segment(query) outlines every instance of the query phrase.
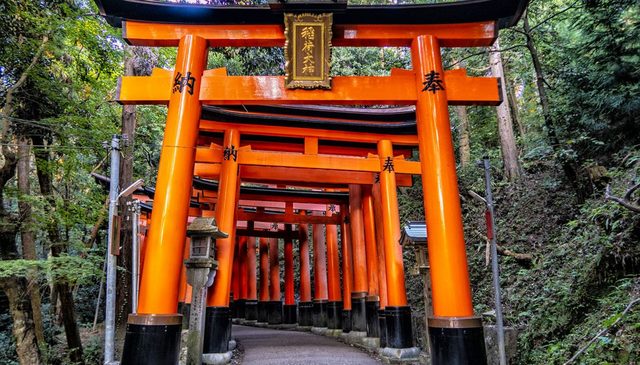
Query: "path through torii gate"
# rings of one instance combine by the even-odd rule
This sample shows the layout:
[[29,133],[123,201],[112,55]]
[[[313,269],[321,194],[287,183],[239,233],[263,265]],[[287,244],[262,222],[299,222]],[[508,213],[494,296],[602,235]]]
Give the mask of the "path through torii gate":
[[[448,109],[448,105],[500,104],[500,85],[496,78],[469,77],[462,71],[443,71],[440,47],[491,46],[500,28],[514,24],[527,4],[526,0],[483,0],[421,5],[351,6],[343,2],[284,2],[265,6],[227,7],[158,3],[154,1],[97,0],[102,12],[112,24],[123,27],[123,38],[132,45],[179,47],[174,71],[157,71],[149,77],[122,77],[117,98],[123,104],[167,104],[168,111],[149,232],[147,237],[137,313],[129,317],[122,364],[176,364],[179,351],[181,318],[177,310],[185,236],[194,172],[220,179],[215,201],[215,218],[221,231],[229,233],[229,238],[216,240],[216,257],[219,264],[216,278],[208,293],[205,353],[218,354],[228,350],[232,277],[235,255],[237,218],[264,219],[264,215],[238,212],[240,183],[245,173],[249,180],[297,186],[348,187],[349,201],[340,208],[343,264],[342,299],[336,278],[337,224],[327,224],[326,257],[322,245],[315,247],[315,318],[338,310],[327,308],[326,302],[341,303],[349,312],[352,332],[367,332],[367,298],[380,296],[382,285],[374,286],[373,248],[384,254],[385,295],[386,347],[382,354],[399,358],[414,355],[410,312],[406,297],[396,187],[403,175],[421,174],[423,186],[431,273],[433,319],[429,320],[433,364],[483,363],[484,344],[481,320],[473,314]],[[308,129],[295,124],[248,123],[241,112],[211,108],[204,114],[203,105],[278,105],[415,105],[415,133],[399,134],[388,131],[365,131],[358,125],[341,130],[319,116]],[[390,76],[329,77],[327,72],[316,78],[316,69],[327,69],[324,56],[319,58],[313,49],[328,49],[330,45],[338,47],[410,47],[413,70],[392,70]],[[228,76],[224,70],[206,70],[208,47],[285,47],[289,51],[294,44],[287,76]],[[290,203],[279,217],[287,224],[302,223]],[[418,146],[420,162],[409,161],[393,152]],[[330,42],[308,45],[309,33],[322,30]],[[307,15],[330,23],[295,23],[296,19],[308,19]],[[306,287],[300,294],[301,305],[310,301]],[[331,177],[326,171],[347,175],[353,181]],[[290,285],[286,285],[285,305],[291,305]],[[271,288],[269,299],[280,296],[278,286]],[[296,56],[296,42],[309,52]],[[320,177],[312,182],[304,176],[308,172]],[[372,145],[376,148],[363,155],[367,148],[357,144]],[[285,242],[285,255],[290,256],[289,241]],[[211,136],[208,147],[198,144]],[[267,297],[262,287],[261,299]],[[243,291],[238,283],[235,292]]]

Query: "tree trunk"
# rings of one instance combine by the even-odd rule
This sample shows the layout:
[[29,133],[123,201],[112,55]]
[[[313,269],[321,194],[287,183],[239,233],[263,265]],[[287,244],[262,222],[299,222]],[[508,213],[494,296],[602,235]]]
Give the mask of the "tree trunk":
[[[20,222],[20,230],[23,254],[23,258],[29,260],[37,260],[36,246],[32,229],[31,206],[26,199],[22,198],[19,202]],[[43,322],[41,308],[41,296],[39,288],[38,272],[35,268],[28,277],[28,291],[33,312],[33,319],[35,330],[35,334],[39,349],[44,349],[46,346],[44,335]],[[29,181],[30,163],[30,151],[29,140],[25,137],[20,137],[18,145],[18,160],[17,165],[18,187],[21,197],[25,197],[30,195],[30,185]]]
[[[518,110],[519,110],[518,105],[517,99],[515,94],[513,80],[512,80],[505,76],[504,80],[506,83],[507,95],[512,118],[518,128],[518,132],[521,138],[524,138],[526,134],[526,128],[522,122]],[[509,69],[508,65],[503,63],[503,69],[505,75],[510,75]]]
[[[0,280],[0,285],[8,297],[9,303],[9,309],[13,324],[12,330],[16,343],[16,349],[18,360],[21,365],[34,365],[42,363],[38,349],[38,342],[36,339],[36,333],[33,316],[36,311],[32,311],[32,305],[28,295],[28,287],[26,278],[16,277],[11,277]],[[14,245],[15,243],[15,231],[14,233]]]
[[469,120],[467,111],[465,106],[456,106],[455,108],[459,121],[459,147],[460,161],[461,167],[465,167],[469,164],[470,160],[470,148],[469,125]]
[[[33,321],[33,313],[30,301],[27,295],[28,291],[26,279],[19,277],[10,277],[0,280],[0,286],[8,297],[10,314],[13,322],[13,335],[15,339],[18,358],[21,365],[41,364]],[[0,260],[14,260],[19,258],[16,242],[16,236],[18,232],[17,217],[11,215],[4,208],[4,189],[7,182],[16,175],[17,156],[6,146],[2,146],[5,162],[0,171]]]
[[[503,102],[497,107],[498,123],[498,129],[500,137],[501,149],[505,175],[509,181],[516,181],[521,175],[521,171],[518,156],[518,152],[515,141],[515,137],[513,131],[513,124],[506,91],[506,87],[502,86],[501,90]],[[506,85],[501,55],[499,51],[499,40],[496,40],[491,49],[490,56],[490,63],[493,77],[498,77],[501,81],[502,85]]]
[[555,151],[559,146],[559,142],[555,126],[550,113],[550,107],[545,85],[544,75],[538,53],[532,37],[528,19],[528,12],[525,12],[523,19],[523,26],[526,37],[526,46],[529,51],[536,75],[536,83],[543,115],[544,123],[547,130],[548,136],[554,150]]
[[[125,325],[128,313],[131,313],[131,277],[132,263],[131,259],[132,255],[131,247],[132,243],[131,230],[131,219],[122,219],[120,230],[120,243],[121,249],[120,254],[117,258],[118,267],[125,269],[118,271],[116,290],[116,308],[118,308],[118,312],[116,316],[116,320],[119,325]],[[135,139],[136,119],[136,105],[124,105],[122,111],[122,128],[123,142],[121,147],[122,155],[120,166],[120,191],[132,184],[133,176],[134,143]],[[129,48],[125,53],[125,75],[130,76],[135,75],[135,65],[136,61],[135,56]],[[119,201],[121,215],[126,216],[127,208],[126,202],[131,198],[125,197]]]
[[[120,233],[121,243],[121,252],[117,258],[118,266],[125,269],[118,272],[116,300],[118,311],[116,320],[119,325],[124,325],[131,310],[131,286],[132,254],[131,219],[123,219]],[[122,155],[120,167],[120,190],[128,187],[133,181],[134,152],[137,118],[135,105],[124,105],[122,113],[122,133],[124,141],[122,148]],[[128,76],[141,76],[150,75],[153,66],[156,62],[156,56],[149,47],[128,47],[125,52],[124,73]],[[125,196],[119,203],[123,215],[128,215],[126,202],[131,199]]]
[[[53,257],[58,257],[62,254],[67,252],[67,244],[61,241],[59,229],[59,223],[55,212],[56,208],[55,198],[53,194],[53,185],[49,165],[50,159],[48,150],[42,147],[33,150],[36,160],[36,169],[41,193],[48,203],[52,212],[47,227],[48,235],[51,242],[51,253]],[[68,283],[60,282],[55,281],[53,286],[58,294],[61,305],[61,312],[69,353],[70,360],[77,363],[84,364],[82,345],[75,314],[75,309],[73,295],[71,288]],[[44,145],[45,139],[41,136],[35,136],[32,138],[35,145]]]

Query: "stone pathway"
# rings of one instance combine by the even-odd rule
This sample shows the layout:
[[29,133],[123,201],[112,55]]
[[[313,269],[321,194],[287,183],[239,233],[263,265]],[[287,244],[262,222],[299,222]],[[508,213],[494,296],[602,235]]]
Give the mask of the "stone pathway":
[[382,363],[364,352],[331,338],[320,336],[305,332],[280,330],[234,325],[232,331],[232,336],[243,350],[242,364],[277,365],[351,365],[355,364],[362,365],[371,365]]

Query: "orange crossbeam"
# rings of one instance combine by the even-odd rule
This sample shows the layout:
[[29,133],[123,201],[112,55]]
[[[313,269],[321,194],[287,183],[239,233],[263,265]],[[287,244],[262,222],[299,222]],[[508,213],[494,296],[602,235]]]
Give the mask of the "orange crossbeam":
[[237,219],[242,220],[258,222],[280,223],[301,224],[331,224],[335,225],[341,223],[339,215],[333,216],[308,215],[296,214],[271,214],[256,212],[258,213],[248,212],[241,210],[237,210]]
[[[488,46],[492,44],[496,36],[496,27],[494,21],[454,24],[412,25],[337,25],[333,27],[333,34],[332,45],[336,46],[363,47],[380,47],[384,46],[405,47],[410,46],[413,39],[420,35],[428,34],[439,38],[441,45],[445,47],[467,47]],[[138,46],[171,47],[177,46],[180,38],[188,34],[193,34],[206,39],[210,47],[283,47],[285,42],[284,25],[192,25],[170,24],[150,24],[145,22],[127,21],[123,23],[123,37],[129,44]]]
[[[354,171],[347,174],[336,173],[336,170],[308,169],[286,167],[256,166],[246,165],[240,167],[240,175],[243,182],[277,183],[289,185],[300,185],[324,187],[328,185],[363,184],[372,184],[375,180],[375,173]],[[204,178],[211,179],[219,179],[220,163],[195,163],[194,175]],[[408,174],[396,174],[397,181],[397,185],[404,187],[412,186],[412,177]],[[420,165],[410,164],[401,168],[408,170],[414,170]],[[407,161],[398,160],[396,163],[402,164]]]
[[[281,153],[245,150],[238,153],[238,165],[245,165],[313,169],[347,171],[371,172],[376,173],[383,171],[378,156],[370,156],[365,158],[344,156],[322,155],[309,155],[290,153]],[[196,149],[196,162],[203,163],[221,163],[223,159],[223,154],[219,149],[201,148]],[[402,157],[398,157],[394,159],[394,172],[401,174],[420,174],[421,169],[419,161],[407,161]]]
[[[252,135],[273,136],[302,138],[312,136],[321,140],[342,141],[369,143],[376,143],[381,140],[385,139],[389,140],[395,145],[401,145],[418,146],[417,136],[411,135],[392,135],[350,131],[340,131],[325,129],[317,129],[297,127],[288,127],[265,125],[239,124],[224,122],[200,120],[200,131],[213,132],[222,132],[227,129],[232,128],[236,129],[243,135]],[[316,153],[324,152],[319,145],[319,149]]]
[[[403,72],[395,72],[390,76],[341,76],[332,78],[332,90],[306,90],[285,88],[284,76],[221,76],[211,72],[202,77],[199,99],[204,104],[227,105],[250,104],[308,104],[377,105],[381,104],[400,105],[414,105],[417,98],[415,74],[408,69]],[[479,104],[498,105],[501,101],[497,78],[466,76],[466,70],[445,71],[444,76],[447,98],[450,105]],[[115,100],[123,104],[164,104],[168,102],[173,81],[172,75],[165,72],[157,72],[151,76],[125,76],[120,79]]]

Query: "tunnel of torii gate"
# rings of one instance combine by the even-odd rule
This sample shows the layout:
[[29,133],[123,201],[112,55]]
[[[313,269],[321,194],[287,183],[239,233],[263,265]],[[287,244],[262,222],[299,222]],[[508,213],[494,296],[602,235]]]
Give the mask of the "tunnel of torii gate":
[[[258,6],[189,5],[126,0],[96,1],[110,23],[123,29],[123,39],[135,46],[177,47],[175,70],[155,70],[150,77],[121,77],[116,100],[124,104],[165,104],[169,108],[145,245],[137,312],[129,316],[122,358],[122,364],[177,364],[182,320],[177,304],[188,296],[183,267],[187,227],[190,217],[213,215],[220,230],[229,236],[215,241],[216,275],[206,297],[204,363],[214,363],[229,351],[232,313],[258,320],[329,328],[380,340],[383,355],[398,360],[416,357],[411,324],[411,309],[407,306],[396,187],[411,184],[412,175],[421,175],[427,228],[433,316],[428,323],[433,364],[485,364],[482,323],[473,311],[448,110],[449,105],[498,105],[503,97],[498,78],[468,76],[464,70],[443,70],[441,48],[491,46],[500,29],[514,24],[526,6],[527,0],[482,0],[420,5],[352,6],[343,1],[287,1]],[[389,76],[337,76],[308,83],[297,77],[294,54],[292,76],[287,62],[287,76],[228,76],[225,69],[206,69],[208,47],[291,47],[290,34],[296,39],[295,21],[309,15],[328,20],[329,31],[314,22],[328,39],[321,47],[410,47],[413,69],[392,69]],[[293,241],[299,246],[300,285],[297,292],[293,285]],[[279,281],[279,239],[284,239],[284,303]],[[343,108],[335,105],[368,106],[395,106],[386,108]],[[313,281],[310,274],[309,245],[313,245]],[[417,148],[420,161],[408,159]],[[294,18],[293,32],[284,24]],[[259,182],[269,188],[249,187]],[[313,232],[311,244],[307,238],[308,229]],[[256,273],[258,253],[261,273]]]

